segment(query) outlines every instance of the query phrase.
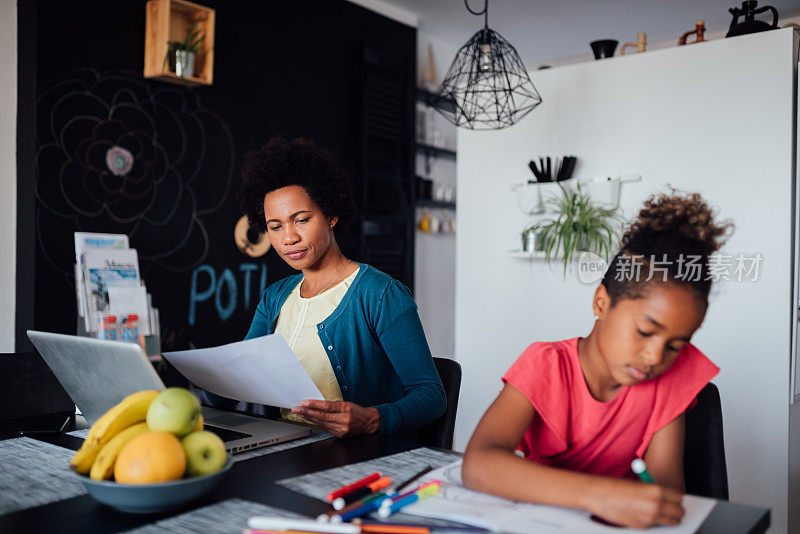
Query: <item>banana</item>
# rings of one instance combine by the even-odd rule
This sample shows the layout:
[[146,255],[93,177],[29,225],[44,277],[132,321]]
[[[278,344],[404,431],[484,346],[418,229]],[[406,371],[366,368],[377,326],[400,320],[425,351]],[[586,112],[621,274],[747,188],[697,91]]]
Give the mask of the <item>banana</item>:
[[134,425],[126,429],[119,433],[107,443],[103,445],[92,466],[89,474],[91,479],[98,480],[103,480],[110,479],[113,473],[114,465],[119,453],[128,442],[139,435],[149,431],[147,424],[143,422]]
[[101,429],[107,428],[109,422],[117,416],[122,410],[122,404],[120,403],[111,408],[96,421],[94,425],[92,425],[83,445],[100,443],[97,436]]
[[106,444],[96,444],[90,445],[85,442],[84,443],[71,460],[69,466],[71,469],[79,474],[88,474],[98,454],[105,445]]
[[147,411],[151,403],[161,391],[155,390],[145,390],[127,396],[117,405],[112,408],[97,420],[91,428],[85,444],[107,443],[125,429],[146,419]]

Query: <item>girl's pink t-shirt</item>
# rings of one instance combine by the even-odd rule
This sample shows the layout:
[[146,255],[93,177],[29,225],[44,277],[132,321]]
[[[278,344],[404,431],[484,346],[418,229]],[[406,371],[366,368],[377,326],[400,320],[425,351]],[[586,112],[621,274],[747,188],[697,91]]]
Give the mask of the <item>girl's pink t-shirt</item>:
[[720,370],[704,354],[690,343],[684,347],[671,367],[659,377],[630,386],[622,386],[613,399],[607,402],[600,402],[592,396],[583,376],[578,353],[578,338],[563,341],[534,343],[522,354],[503,377],[503,381],[514,386],[528,399],[536,410],[536,414],[519,447],[526,457],[546,465],[599,475],[636,478],[631,471],[631,460],[643,457],[655,433],[673,420],[693,404],[698,393]]

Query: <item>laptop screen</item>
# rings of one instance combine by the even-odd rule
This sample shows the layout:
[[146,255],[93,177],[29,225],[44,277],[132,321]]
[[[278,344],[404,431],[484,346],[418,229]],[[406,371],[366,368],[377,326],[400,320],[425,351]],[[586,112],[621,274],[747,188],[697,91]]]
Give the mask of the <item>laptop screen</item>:
[[58,413],[75,413],[75,404],[42,358],[37,352],[0,355],[0,383],[4,394],[0,396],[0,421],[12,420],[26,417]]

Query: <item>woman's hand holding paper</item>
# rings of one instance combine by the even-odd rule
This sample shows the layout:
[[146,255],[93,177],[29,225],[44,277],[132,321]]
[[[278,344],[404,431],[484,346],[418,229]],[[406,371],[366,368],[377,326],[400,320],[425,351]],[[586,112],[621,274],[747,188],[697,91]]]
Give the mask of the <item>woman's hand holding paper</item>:
[[301,405],[293,408],[292,413],[299,415],[308,421],[319,426],[336,437],[364,434],[377,433],[380,428],[380,417],[377,409],[370,407],[363,407],[354,403],[343,401],[324,401],[309,399],[302,401]]

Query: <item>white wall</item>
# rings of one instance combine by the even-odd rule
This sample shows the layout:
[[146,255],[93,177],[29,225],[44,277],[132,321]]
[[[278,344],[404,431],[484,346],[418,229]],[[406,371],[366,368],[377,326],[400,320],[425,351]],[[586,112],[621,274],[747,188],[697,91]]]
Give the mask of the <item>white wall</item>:
[[16,149],[17,107],[17,9],[16,0],[0,0],[0,250],[5,251],[0,256],[0,352],[14,352],[16,258]]
[[627,216],[635,213],[644,197],[669,185],[700,192],[738,226],[725,251],[763,254],[761,277],[757,283],[721,283],[713,292],[707,319],[693,341],[723,369],[716,380],[722,395],[731,500],[771,508],[773,532],[787,531],[790,327],[792,319],[790,268],[793,117],[793,34],[790,29],[759,34],[539,71],[535,80],[544,102],[519,124],[502,131],[482,132],[459,130],[456,313],[456,356],[464,371],[455,446],[463,449],[480,417],[501,388],[500,377],[530,342],[586,335],[592,327],[591,296],[595,286],[581,284],[573,271],[563,278],[560,267],[505,257],[504,252],[519,247],[518,232],[527,222],[508,186],[528,179],[527,160],[540,155],[576,154],[581,160],[577,175],[585,177],[639,173],[644,181],[623,186],[622,205]]

